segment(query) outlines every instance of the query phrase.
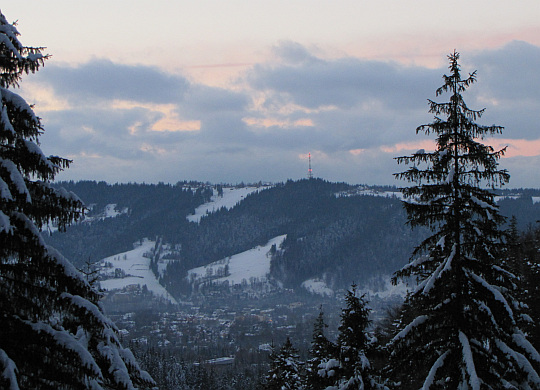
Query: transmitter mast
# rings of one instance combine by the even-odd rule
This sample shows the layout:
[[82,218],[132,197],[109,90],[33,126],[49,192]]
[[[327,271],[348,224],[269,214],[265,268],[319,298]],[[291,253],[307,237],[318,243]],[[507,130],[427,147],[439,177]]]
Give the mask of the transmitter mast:
[[311,155],[309,152],[308,157],[309,162],[308,169],[308,179],[312,179],[313,177],[311,162]]

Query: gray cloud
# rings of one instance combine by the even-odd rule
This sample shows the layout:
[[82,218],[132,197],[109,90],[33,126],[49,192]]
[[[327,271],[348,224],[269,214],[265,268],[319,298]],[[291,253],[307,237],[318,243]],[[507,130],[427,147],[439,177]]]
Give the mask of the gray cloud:
[[436,71],[418,67],[407,67],[392,63],[376,61],[367,61],[354,58],[342,58],[335,60],[326,60],[310,61],[291,64],[261,64],[254,67],[247,77],[248,82],[256,89],[267,90],[286,95],[291,102],[309,108],[314,109],[326,106],[336,106],[343,109],[349,109],[363,103],[368,104],[375,101],[393,109],[410,109],[418,106],[433,92],[432,85],[440,76],[440,71]]
[[41,81],[47,83],[52,86],[57,94],[69,99],[82,100],[108,100],[117,99],[132,100],[141,102],[164,103],[181,101],[186,91],[189,87],[189,82],[181,76],[167,74],[155,68],[144,66],[134,66],[117,64],[107,60],[99,59],[74,67],[67,67],[52,65],[44,67],[41,73]]

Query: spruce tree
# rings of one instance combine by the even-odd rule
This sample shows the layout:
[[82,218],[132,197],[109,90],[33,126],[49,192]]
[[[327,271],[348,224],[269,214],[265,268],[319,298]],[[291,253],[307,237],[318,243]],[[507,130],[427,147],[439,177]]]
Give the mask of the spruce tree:
[[413,164],[409,169],[395,175],[414,184],[403,189],[410,226],[428,226],[433,233],[413,251],[410,263],[396,273],[395,278],[417,279],[418,284],[405,302],[400,330],[389,344],[391,352],[390,371],[399,388],[414,389],[521,389],[540,389],[538,370],[540,358],[518,326],[520,304],[515,298],[515,277],[502,266],[500,261],[503,248],[503,234],[500,226],[503,220],[494,199],[493,188],[508,183],[509,173],[498,166],[498,160],[505,154],[505,149],[497,150],[481,142],[484,137],[500,133],[503,127],[478,125],[475,121],[485,112],[469,109],[461,94],[476,81],[476,71],[462,79],[458,52],[448,55],[450,74],[443,77],[444,83],[436,92],[437,97],[445,92],[450,94],[449,102],[439,103],[429,100],[430,111],[435,117],[434,122],[417,127],[417,132],[436,135],[436,150],[432,152],[421,150],[410,156],[397,157],[398,163]]
[[103,313],[99,305],[100,294],[61,254],[44,242],[39,230],[51,222],[56,222],[61,230],[82,215],[84,205],[74,194],[51,187],[51,182],[58,173],[69,166],[70,160],[55,156],[45,157],[39,145],[39,139],[44,130],[41,121],[27,102],[13,91],[24,74],[36,72],[48,57],[42,54],[42,48],[25,47],[19,42],[16,26],[8,22],[0,12],[0,296],[0,388],[19,389],[132,389],[136,386],[152,385],[153,381],[149,375],[140,369],[131,352],[120,345],[115,325]]
[[322,390],[333,384],[335,380],[336,368],[340,366],[336,354],[337,352],[336,347],[325,335],[325,330],[328,326],[324,320],[324,314],[321,306],[319,314],[314,324],[312,344],[309,353],[311,357],[306,363],[306,390]]
[[270,369],[267,374],[265,380],[264,389],[269,390],[298,390],[302,388],[302,382],[301,363],[297,351],[293,346],[289,338],[287,337],[286,341],[282,347],[277,352],[273,351],[270,356],[271,361],[270,365]]
[[356,284],[353,284],[350,290],[346,290],[345,301],[346,306],[342,309],[341,320],[337,342],[339,353],[339,360],[340,364],[337,375],[335,384],[339,390],[345,390],[360,389],[364,390],[373,389],[383,389],[384,387],[380,385],[373,374],[371,364],[366,355],[370,346],[370,340],[367,333],[367,328],[370,323],[369,317],[370,311],[363,297],[357,296]]

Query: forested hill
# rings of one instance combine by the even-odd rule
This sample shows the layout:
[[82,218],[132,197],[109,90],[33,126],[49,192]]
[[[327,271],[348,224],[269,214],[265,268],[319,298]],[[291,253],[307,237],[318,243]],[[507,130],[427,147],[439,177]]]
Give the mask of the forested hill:
[[[80,197],[88,209],[86,222],[72,225],[66,233],[55,233],[46,238],[49,242],[75,264],[80,265],[88,260],[95,261],[110,255],[132,249],[133,243],[145,237],[152,238],[162,236],[166,239],[175,239],[189,228],[186,216],[194,211],[196,207],[209,200],[212,194],[212,189],[197,183],[179,183],[175,185],[163,184],[118,184],[110,185],[104,182],[81,181],[79,182],[61,182],[57,184]],[[117,215],[112,218],[102,212],[108,206],[113,207]]]
[[[267,242],[278,235],[288,235],[282,246],[272,251],[271,276],[286,287],[296,287],[310,278],[322,279],[333,288],[347,287],[353,281],[361,283],[376,275],[391,274],[407,261],[414,246],[418,244],[425,233],[421,230],[412,230],[406,224],[405,214],[399,199],[386,196],[363,195],[369,191],[358,191],[359,187],[317,179],[282,182],[269,188],[255,189],[234,207],[214,210],[197,222],[189,222],[186,216],[192,214],[198,206],[223,193],[223,187],[184,182],[174,185],[160,184],[156,185],[134,184],[109,185],[102,182],[59,183],[65,188],[76,193],[91,208],[87,222],[74,225],[65,233],[54,233],[47,239],[77,265],[89,259],[95,260],[131,249],[133,243],[146,237],[152,239],[159,238],[176,250],[168,255],[171,260],[161,280],[174,295],[188,295],[191,287],[186,278],[188,270],[247,250]],[[529,197],[502,201],[502,210],[517,216],[521,226],[540,218],[540,206]],[[114,210],[113,217],[102,213],[107,207]]]

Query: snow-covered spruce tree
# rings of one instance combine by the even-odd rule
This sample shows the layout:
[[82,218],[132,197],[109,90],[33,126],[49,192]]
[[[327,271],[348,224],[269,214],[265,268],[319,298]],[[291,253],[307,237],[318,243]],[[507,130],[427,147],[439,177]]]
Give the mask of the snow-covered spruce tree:
[[503,220],[494,201],[494,193],[488,189],[507,183],[509,176],[506,171],[498,168],[498,159],[505,153],[504,149],[498,151],[481,143],[482,137],[502,132],[501,126],[484,126],[474,123],[484,112],[469,109],[461,95],[476,79],[476,71],[462,79],[458,52],[449,55],[450,75],[444,75],[444,84],[435,94],[451,93],[449,102],[439,103],[429,100],[430,110],[436,117],[432,123],[418,127],[417,132],[436,135],[436,150],[432,152],[419,151],[411,156],[397,158],[398,163],[413,164],[412,168],[395,176],[416,184],[402,190],[407,200],[404,205],[408,213],[408,223],[412,226],[424,225],[430,227],[433,233],[416,248],[409,264],[395,274],[395,278],[415,277],[419,283],[405,303],[400,330],[389,344],[391,353],[390,373],[401,389],[540,389],[540,379],[537,373],[540,357],[517,326],[520,305],[515,298],[515,277],[499,265],[504,242],[500,225]]
[[360,389],[364,390],[375,389],[385,389],[378,382],[372,372],[371,366],[366,354],[369,348],[370,340],[366,331],[370,322],[369,317],[370,311],[363,297],[359,297],[357,291],[355,283],[345,294],[345,301],[346,307],[342,309],[341,320],[337,343],[340,364],[336,374],[335,389],[344,390]]
[[37,71],[47,57],[41,54],[42,48],[24,47],[18,39],[17,29],[0,12],[0,284],[0,388],[19,389],[132,389],[136,386],[154,385],[151,377],[140,369],[131,352],[120,345],[114,324],[104,316],[98,304],[100,295],[71,264],[58,252],[45,244],[39,230],[53,220],[62,228],[82,215],[83,205],[77,197],[65,191],[55,189],[49,184],[58,172],[68,167],[71,161],[55,156],[45,157],[39,146],[39,138],[43,131],[40,119],[35,115],[31,106],[10,89],[17,87],[22,75]]
[[325,330],[328,326],[324,321],[324,314],[321,306],[319,314],[314,324],[312,344],[309,352],[310,358],[306,363],[306,371],[305,390],[322,390],[332,385],[335,381],[335,369],[340,366],[336,356],[337,352],[336,345],[329,341],[325,334]]
[[273,351],[270,356],[271,361],[269,370],[265,378],[265,382],[263,388],[266,390],[297,390],[302,389],[302,382],[301,363],[297,351],[293,346],[289,338],[287,338],[283,346],[277,351]]

